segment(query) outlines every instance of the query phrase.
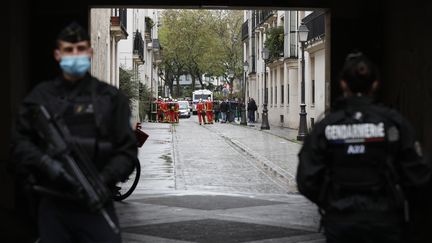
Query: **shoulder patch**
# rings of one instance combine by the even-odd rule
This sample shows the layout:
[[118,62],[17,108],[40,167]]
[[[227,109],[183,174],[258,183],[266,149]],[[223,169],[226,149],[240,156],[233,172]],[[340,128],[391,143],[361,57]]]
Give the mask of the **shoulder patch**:
[[388,137],[389,142],[395,142],[399,140],[399,130],[394,126],[390,127],[387,131]]

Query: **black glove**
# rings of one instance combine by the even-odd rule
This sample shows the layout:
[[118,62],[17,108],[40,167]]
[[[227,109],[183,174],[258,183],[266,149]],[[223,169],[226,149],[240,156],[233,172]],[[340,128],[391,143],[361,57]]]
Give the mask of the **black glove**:
[[106,186],[111,188],[112,187],[117,183],[115,179],[113,178],[112,174],[105,170],[100,173],[100,178],[102,181]]
[[79,186],[75,178],[67,172],[60,161],[53,159],[49,156],[48,155],[44,155],[41,159],[39,164],[39,168],[47,175],[49,179],[53,182],[63,183],[73,187],[75,189],[79,187]]

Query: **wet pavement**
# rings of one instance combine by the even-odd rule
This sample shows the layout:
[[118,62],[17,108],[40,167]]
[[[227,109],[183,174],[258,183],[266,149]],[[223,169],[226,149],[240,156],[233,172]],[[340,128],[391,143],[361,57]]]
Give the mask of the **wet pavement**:
[[139,152],[142,176],[136,190],[130,197],[116,205],[121,224],[123,240],[127,243],[146,242],[324,242],[322,235],[317,232],[319,219],[316,207],[296,192],[294,177],[297,160],[296,156],[301,144],[291,142],[288,138],[261,131],[252,127],[245,127],[229,124],[198,125],[195,115],[188,119],[181,119],[180,124],[143,123],[143,130],[151,136]]
[[143,125],[143,130],[150,135],[149,139],[146,142],[139,150],[138,158],[139,158],[141,165],[141,173],[140,182],[134,192],[134,194],[139,194],[143,192],[153,191],[160,191],[173,190],[175,187],[173,160],[172,126],[168,124],[148,123]]

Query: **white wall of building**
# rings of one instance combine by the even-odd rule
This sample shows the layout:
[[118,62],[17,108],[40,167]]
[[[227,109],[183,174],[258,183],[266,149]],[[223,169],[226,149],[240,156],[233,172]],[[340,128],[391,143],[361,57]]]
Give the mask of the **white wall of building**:
[[[144,32],[143,26],[145,25],[140,21],[144,22],[143,18],[143,14],[140,10],[136,9],[127,9],[127,29],[128,35],[127,39],[120,42],[118,48],[118,53],[119,57],[118,61],[119,63],[119,67],[125,70],[129,71],[133,73],[133,81],[138,82],[142,76],[142,72],[140,72],[139,66],[133,60],[133,43],[136,31]],[[133,124],[140,121],[139,114],[139,104],[138,100],[133,100],[131,106],[131,120]]]
[[[282,126],[297,129],[299,125],[300,115],[299,117],[301,98],[301,50],[296,31],[301,23],[301,19],[311,13],[311,11],[277,11],[276,15],[265,22],[255,29],[251,29],[253,24],[249,23],[249,37],[244,45],[244,58],[248,58],[249,65],[252,66],[251,61],[252,45],[251,32],[255,31],[256,45],[255,49],[256,55],[256,73],[249,74],[248,91],[249,97],[253,98],[257,101],[259,116],[261,116],[264,100],[264,63],[261,57],[261,53],[266,37],[265,32],[271,27],[280,26],[284,26],[284,57],[272,62],[267,65],[268,111],[268,117],[270,126]],[[311,117],[316,122],[325,111],[326,107],[326,97],[330,94],[326,94],[326,68],[325,43],[312,43],[313,46],[305,48],[305,99],[308,125],[309,129],[311,125]],[[312,80],[315,80],[315,103],[312,105]],[[251,22],[252,11],[245,11],[244,18]]]
[[112,44],[110,40],[110,25],[111,9],[91,9],[90,14],[90,21],[91,45],[94,51],[92,59],[91,74],[102,81],[104,81],[113,85],[114,85],[111,79],[111,65],[110,50]]
[[[151,31],[152,33],[152,39],[157,39],[159,20],[159,11],[152,9],[127,9],[127,31],[129,34],[128,38],[119,44],[119,66],[135,74],[135,79],[145,85],[152,91],[154,97],[158,97],[158,90],[159,82],[158,69],[155,64],[155,60],[152,45],[152,40],[144,38],[146,29],[145,18],[149,17],[154,21],[154,26]],[[133,60],[133,48],[134,38],[137,31],[140,33],[144,42],[144,55],[143,53],[144,64],[135,62]],[[139,118],[139,105],[137,100],[132,105],[132,118],[135,122],[145,118]]]
[[133,15],[133,10],[131,9],[127,9],[127,28],[128,36],[126,40],[121,41],[121,44],[120,42],[118,48],[119,62],[119,66],[124,69],[127,70],[132,70],[133,68],[132,56],[133,42],[134,33],[133,20],[134,16]]
[[[325,50],[321,49],[313,53],[313,55],[310,55],[308,68],[309,72],[308,71],[309,76],[307,76],[306,88],[309,92],[306,93],[306,102],[308,107],[310,107],[310,111],[308,112],[309,122],[310,127],[310,118],[313,118],[315,122],[324,114],[326,106],[325,101],[326,98],[325,93]],[[312,103],[312,80],[315,80],[315,104]]]
[[[157,39],[159,20],[159,14],[158,10],[148,9],[127,9],[127,23],[126,28],[128,34],[127,39],[121,40],[115,39],[111,32],[111,24],[110,19],[113,14],[112,9],[91,9],[90,15],[91,43],[95,54],[92,59],[91,73],[96,77],[107,82],[114,86],[119,87],[119,69],[120,67],[126,70],[131,71],[134,76],[134,81],[146,84],[148,88],[152,88],[153,96],[157,97],[159,81],[158,72],[152,48],[152,40],[146,39],[144,35],[146,30],[145,17],[151,17],[155,25],[151,30],[153,39]],[[144,64],[133,61],[133,44],[136,31],[140,32],[144,41]],[[138,99],[131,104],[132,112],[131,123],[139,122],[139,108]]]

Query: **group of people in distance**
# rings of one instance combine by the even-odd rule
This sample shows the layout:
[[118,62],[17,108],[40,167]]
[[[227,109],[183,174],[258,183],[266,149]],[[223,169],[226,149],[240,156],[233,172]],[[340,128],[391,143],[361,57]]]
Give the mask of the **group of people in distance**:
[[156,103],[157,103],[157,120],[158,122],[171,123],[178,123],[179,121],[179,105],[176,99],[166,98],[159,97]]
[[198,117],[199,125],[206,124],[213,124],[213,102],[210,97],[208,99],[204,101],[201,99],[200,98],[196,106],[196,109]]

